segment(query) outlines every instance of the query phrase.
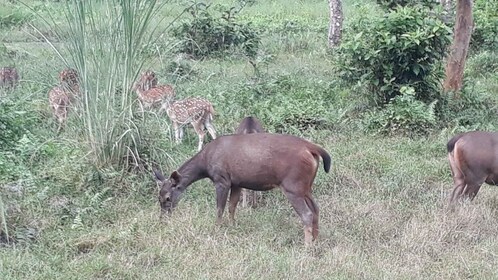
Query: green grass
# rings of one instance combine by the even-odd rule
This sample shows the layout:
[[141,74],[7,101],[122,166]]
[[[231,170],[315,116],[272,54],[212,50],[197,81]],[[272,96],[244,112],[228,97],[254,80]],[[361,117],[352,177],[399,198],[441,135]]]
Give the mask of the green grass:
[[[244,9],[241,18],[268,29],[263,34],[261,52],[272,56],[257,78],[248,60],[236,55],[187,62],[193,71],[189,77],[178,79],[168,74],[168,64],[176,56],[168,52],[168,36],[157,41],[159,51],[146,62],[159,76],[159,83],[173,83],[180,97],[201,96],[213,102],[216,112],[214,124],[220,135],[232,133],[242,117],[252,114],[260,118],[269,130],[299,135],[324,147],[332,156],[332,170],[327,175],[320,166],[314,186],[314,195],[320,207],[320,234],[316,245],[310,249],[304,249],[302,224],[279,189],[265,193],[264,203],[258,208],[238,208],[235,224],[215,225],[215,194],[213,184],[207,180],[197,182],[188,189],[175,212],[165,221],[160,221],[156,186],[150,173],[140,169],[124,172],[109,166],[94,167],[79,118],[70,116],[67,128],[58,136],[47,102],[47,91],[57,83],[57,73],[65,66],[48,45],[42,42],[29,23],[48,33],[38,17],[30,17],[27,23],[0,28],[0,37],[8,52],[0,55],[0,65],[15,65],[21,74],[21,86],[12,92],[0,92],[0,100],[12,100],[15,112],[22,112],[24,126],[30,128],[0,151],[0,196],[9,233],[16,242],[0,245],[0,271],[2,279],[371,279],[495,279],[498,274],[498,245],[496,223],[498,216],[498,194],[495,187],[484,186],[476,199],[451,212],[445,208],[452,181],[446,155],[446,142],[459,128],[449,127],[422,137],[381,136],[364,133],[352,111],[358,106],[356,89],[337,78],[326,46],[327,6],[325,1],[259,1]],[[136,120],[141,126],[144,144],[142,152],[147,161],[157,163],[168,174],[195,153],[197,138],[191,127],[187,127],[184,143],[175,145],[167,116],[147,114],[145,119]],[[488,69],[495,69],[496,53],[487,52],[470,56],[466,76],[476,91],[494,99],[498,96],[498,76]],[[361,14],[376,15],[375,5],[370,1],[344,1],[346,25]],[[43,15],[52,9],[54,18],[62,22],[62,7],[56,1],[25,1]],[[173,1],[161,9],[165,25],[183,10],[184,1]],[[300,118],[324,119],[324,125],[304,131],[298,130]],[[18,9],[20,14],[30,14],[24,6],[0,0],[0,10]],[[212,2],[230,5],[232,1],[218,0]]]

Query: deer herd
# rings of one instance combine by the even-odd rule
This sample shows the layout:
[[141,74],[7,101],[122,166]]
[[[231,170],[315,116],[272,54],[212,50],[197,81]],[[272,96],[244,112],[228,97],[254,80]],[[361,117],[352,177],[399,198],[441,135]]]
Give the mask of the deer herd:
[[[216,189],[217,223],[221,223],[224,210],[228,199],[230,220],[234,221],[235,210],[242,194],[242,206],[256,206],[261,198],[261,192],[277,188],[281,189],[300,218],[304,226],[305,246],[311,245],[318,235],[318,224],[319,208],[312,195],[312,185],[322,158],[324,172],[329,172],[331,164],[330,155],[321,147],[301,138],[288,135],[267,133],[257,118],[247,117],[243,119],[233,135],[217,136],[213,125],[214,107],[208,100],[198,97],[193,97],[177,100],[175,89],[170,85],[158,85],[158,80],[154,71],[148,70],[140,75],[132,88],[136,93],[142,111],[157,109],[161,112],[165,112],[172,124],[176,142],[182,142],[184,125],[191,124],[198,137],[197,153],[166,178],[159,170],[154,170],[155,179],[160,189],[158,195],[162,215],[169,213],[178,205],[181,194],[194,182],[207,177],[212,181]],[[447,144],[448,158],[454,183],[453,190],[449,199],[451,206],[465,198],[472,200],[477,194],[482,184],[498,185],[498,133],[474,131],[455,135]],[[80,96],[80,85],[78,73],[75,69],[67,68],[59,73],[59,84],[48,91],[48,102],[54,117],[58,124],[58,132],[63,128],[68,116],[68,112]],[[19,74],[14,67],[2,67],[0,71],[0,91],[14,91],[19,83]],[[205,129],[213,140],[203,147]]]

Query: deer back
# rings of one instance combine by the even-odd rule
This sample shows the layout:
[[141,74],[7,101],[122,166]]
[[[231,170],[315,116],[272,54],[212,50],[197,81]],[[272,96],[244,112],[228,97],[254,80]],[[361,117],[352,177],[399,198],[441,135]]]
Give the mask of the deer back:
[[183,100],[176,101],[169,106],[166,110],[168,115],[171,119],[171,120],[179,123],[183,123],[198,122],[205,119],[210,118],[214,115],[214,109],[211,103],[205,99],[196,97],[192,98],[188,98]]

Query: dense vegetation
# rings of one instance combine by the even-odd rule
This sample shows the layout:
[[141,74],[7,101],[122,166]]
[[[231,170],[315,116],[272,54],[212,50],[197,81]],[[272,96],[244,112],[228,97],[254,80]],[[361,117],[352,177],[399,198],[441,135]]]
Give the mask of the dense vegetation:
[[[1,279],[157,279],[166,277],[183,279],[214,278],[358,279],[395,278],[481,279],[497,277],[498,194],[495,188],[484,186],[475,202],[462,204],[454,213],[445,208],[452,182],[446,156],[446,141],[455,133],[476,129],[497,130],[498,56],[496,49],[496,1],[475,0],[475,30],[461,99],[441,92],[442,66],[452,30],[439,19],[440,9],[431,1],[344,1],[345,20],[343,45],[331,51],[327,46],[328,7],[326,1],[244,1],[214,0],[208,5],[179,0],[175,1],[86,1],[87,5],[72,6],[70,1],[0,1],[0,66],[15,66],[21,74],[21,83],[14,91],[0,89],[0,269]],[[175,145],[168,117],[157,112],[139,113],[135,95],[130,86],[140,71],[149,68],[158,73],[159,83],[173,83],[179,97],[200,96],[213,102],[216,112],[214,123],[219,134],[231,134],[244,116],[253,115],[259,118],[270,132],[287,133],[301,136],[323,146],[334,158],[331,174],[319,170],[313,191],[320,208],[320,235],[315,248],[304,250],[300,221],[280,191],[265,192],[264,204],[257,208],[239,208],[236,225],[215,225],[214,189],[210,181],[200,181],[189,188],[173,216],[160,222],[156,186],[151,174],[151,166],[159,166],[167,174],[195,153],[197,138],[189,126],[183,144]],[[71,112],[66,128],[59,133],[48,106],[47,91],[57,84],[57,73],[67,66],[79,69],[85,90],[82,100]]]

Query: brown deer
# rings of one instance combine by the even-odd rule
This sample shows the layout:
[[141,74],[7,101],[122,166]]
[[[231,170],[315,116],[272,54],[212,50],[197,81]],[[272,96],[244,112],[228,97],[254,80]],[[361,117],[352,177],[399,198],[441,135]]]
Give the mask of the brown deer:
[[491,185],[498,185],[498,133],[490,132],[475,131],[473,132],[464,133],[454,136],[447,144],[448,156],[454,183],[454,188],[450,198],[450,204],[459,199],[467,197],[471,200],[476,196],[481,186],[485,182]]
[[143,73],[139,79],[134,85],[133,90],[135,90],[141,103],[142,107],[147,109],[153,107],[157,107],[164,103],[164,102],[168,102],[173,99],[176,95],[174,88],[170,85],[157,85],[157,78],[154,72],[150,70],[148,70]]
[[175,134],[175,139],[177,143],[181,143],[183,136],[183,126],[189,123],[192,125],[199,139],[198,146],[198,152],[202,149],[205,133],[204,129],[206,128],[213,139],[216,139],[216,132],[214,127],[212,124],[214,112],[213,105],[205,99],[196,97],[164,103],[160,110],[165,110],[172,123]]
[[0,87],[7,88],[5,89],[11,90],[15,89],[17,87],[19,79],[19,75],[15,67],[3,67],[1,68],[0,69]]
[[301,219],[304,225],[305,245],[309,245],[318,237],[318,229],[319,209],[312,196],[311,188],[319,166],[319,157],[323,160],[325,173],[329,171],[331,163],[331,159],[328,153],[322,148],[310,142],[295,136],[265,133],[257,133],[253,134],[221,136],[209,143],[199,152],[187,161],[177,170],[172,172],[167,180],[158,170],[154,172],[160,188],[159,199],[162,215],[169,213],[177,206],[181,195],[191,183],[207,177],[214,183],[216,190],[217,214],[217,224],[221,223],[229,192],[230,190],[229,214],[230,220],[234,221],[235,210],[239,200],[240,192],[242,187],[260,191],[264,191],[279,187],[286,196]]
[[60,85],[52,88],[49,92],[49,104],[52,110],[53,114],[56,119],[58,123],[58,132],[61,130],[67,118],[68,110],[70,106],[78,95],[80,91],[79,86],[79,76],[77,70],[69,68],[62,70],[59,74]]
[[[236,134],[266,133],[259,120],[252,116],[248,116],[243,119],[236,130]],[[244,188],[242,190],[242,206],[246,208],[249,204],[250,206],[255,207],[261,198],[261,192],[252,191]]]

